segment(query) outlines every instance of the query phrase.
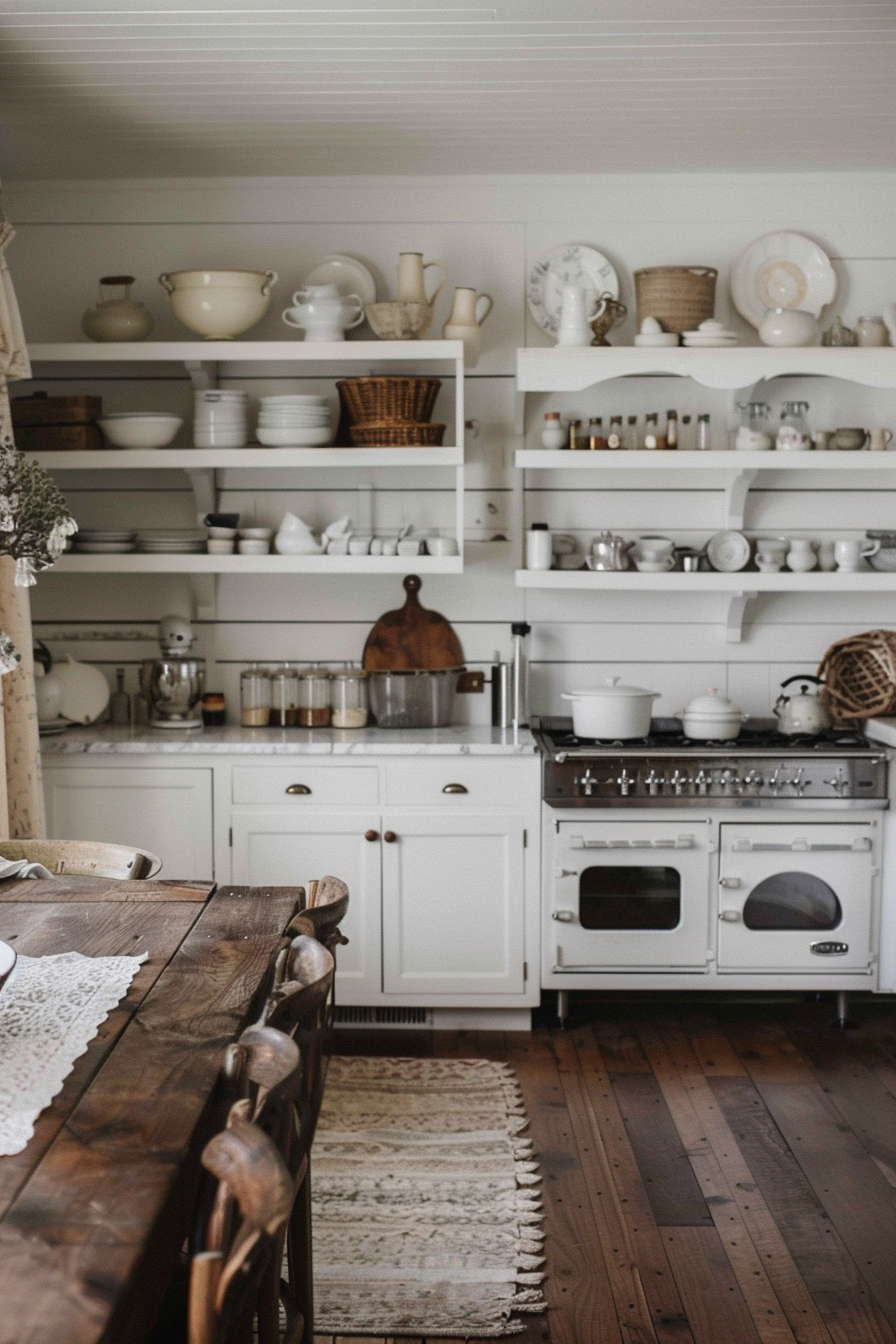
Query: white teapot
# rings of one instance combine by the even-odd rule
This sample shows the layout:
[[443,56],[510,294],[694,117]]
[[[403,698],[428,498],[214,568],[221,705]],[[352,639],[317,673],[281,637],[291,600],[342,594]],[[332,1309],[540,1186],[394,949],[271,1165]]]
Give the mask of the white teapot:
[[287,325],[305,331],[305,340],[322,341],[341,341],[345,339],[345,331],[358,326],[364,319],[363,302],[357,294],[351,294],[343,298],[335,284],[307,285],[293,294],[293,306],[285,310],[281,316]]
[[[818,694],[809,691],[809,682],[819,686],[825,684],[815,675],[794,675],[781,684],[781,694],[776,701],[773,712],[778,722],[778,730],[784,735],[815,735],[830,727],[830,718],[823,702]],[[795,681],[801,684],[799,694],[788,697],[782,693]]]

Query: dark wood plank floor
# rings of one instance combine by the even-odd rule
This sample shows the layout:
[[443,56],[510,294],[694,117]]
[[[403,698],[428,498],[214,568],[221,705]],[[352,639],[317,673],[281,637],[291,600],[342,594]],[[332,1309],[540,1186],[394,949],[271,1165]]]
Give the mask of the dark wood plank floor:
[[[855,1003],[856,1031],[832,1030],[832,1003],[644,1000],[574,1004],[573,1026],[523,1034],[339,1032],[340,1053],[477,1056],[508,1061],[518,1072],[543,1173],[549,1312],[529,1319],[518,1344],[896,1344],[896,1003],[869,999]],[[320,1344],[354,1344],[354,1337],[320,1337]]]

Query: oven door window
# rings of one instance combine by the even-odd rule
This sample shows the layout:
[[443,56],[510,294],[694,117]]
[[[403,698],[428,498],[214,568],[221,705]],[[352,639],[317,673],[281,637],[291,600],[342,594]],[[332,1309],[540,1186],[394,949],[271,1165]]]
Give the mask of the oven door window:
[[664,866],[600,866],[586,867],[579,878],[579,921],[584,930],[673,930],[681,923],[682,882],[680,873],[675,868]]
[[833,930],[841,924],[842,908],[836,894],[826,882],[814,874],[797,871],[786,871],[767,877],[754,887],[743,908],[743,923],[749,930]]

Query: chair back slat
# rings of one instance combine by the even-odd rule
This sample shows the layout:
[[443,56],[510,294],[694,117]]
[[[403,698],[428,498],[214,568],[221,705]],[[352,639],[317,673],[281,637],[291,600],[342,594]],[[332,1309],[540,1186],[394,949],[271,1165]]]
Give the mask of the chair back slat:
[[11,840],[0,840],[0,855],[11,860],[23,859],[42,864],[56,875],[92,876],[124,880],[147,879],[158,873],[162,866],[161,860],[154,854],[139,848],[102,842],[65,840]]

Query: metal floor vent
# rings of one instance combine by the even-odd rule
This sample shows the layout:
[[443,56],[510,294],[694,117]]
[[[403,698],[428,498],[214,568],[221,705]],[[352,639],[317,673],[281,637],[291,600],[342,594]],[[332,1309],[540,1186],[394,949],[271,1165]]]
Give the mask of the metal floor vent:
[[371,1028],[390,1027],[399,1028],[431,1028],[433,1024],[432,1009],[409,1007],[363,1007],[337,1006],[335,1010],[335,1027]]

